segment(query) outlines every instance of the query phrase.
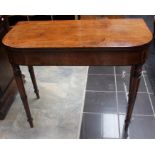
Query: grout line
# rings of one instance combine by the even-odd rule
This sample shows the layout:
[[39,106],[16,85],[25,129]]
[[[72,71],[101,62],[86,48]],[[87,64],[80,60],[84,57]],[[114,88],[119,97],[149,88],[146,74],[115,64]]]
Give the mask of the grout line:
[[[146,94],[153,95],[155,94],[153,93],[147,92],[149,93]],[[143,93],[143,92],[142,91],[142,93]]]
[[78,129],[77,138],[78,139],[80,139],[81,126],[82,126],[83,112],[85,103],[86,91],[87,83],[88,77],[88,73],[89,67],[88,65],[87,71],[86,75],[87,73],[87,75],[85,83],[85,88],[83,94],[84,92],[83,99],[83,105],[81,106],[80,115],[80,120],[79,124],[80,124]]
[[[104,114],[101,112],[83,112],[84,114],[88,114],[97,115]],[[149,116],[154,116],[152,113],[152,115],[138,114],[132,114],[132,116],[146,117]],[[120,111],[119,115],[126,115],[125,111],[124,113],[122,112],[121,112]],[[103,113],[105,114],[109,114],[116,115],[118,113]]]
[[99,112],[82,112],[85,114],[90,114],[99,115],[103,113]]
[[[153,114],[151,115],[139,114],[132,114],[132,116],[147,117],[151,116],[155,116]],[[126,113],[119,113],[119,115],[126,115]]]
[[[102,90],[104,91],[100,90],[102,91],[96,90],[86,90],[86,92],[99,93],[115,93],[116,91],[108,91]],[[136,93],[143,94],[148,94],[153,95],[155,93],[147,92],[138,92]],[[128,94],[128,91],[117,91],[119,93],[126,93],[127,92]],[[127,89],[127,88],[126,87],[126,89]]]
[[155,119],[155,113],[152,101],[151,97],[149,93],[149,91],[147,85],[146,79],[145,79],[143,71],[142,72],[142,76],[144,80],[144,84],[145,84],[148,95],[150,102],[153,113]]
[[103,93],[101,92],[106,93],[115,93],[115,91],[103,91],[91,90],[86,90],[86,92],[90,92],[95,93],[100,92]]
[[[94,75],[98,76],[96,75],[101,76],[105,76],[103,75],[108,76],[115,76],[112,74],[100,73],[90,73],[87,75]],[[116,74],[116,76],[122,76],[122,73],[118,73],[120,74]],[[130,74],[128,73],[124,73],[128,76],[130,76]]]
[[121,134],[120,131],[120,123],[119,116],[118,103],[118,97],[117,88],[117,84],[116,73],[116,69],[114,65],[114,76],[115,82],[116,96],[116,100],[117,108],[117,112],[118,126],[119,137],[119,139]]
[[[113,76],[113,74],[100,73],[98,74],[99,73],[95,74],[97,73],[88,73],[88,75],[94,75],[98,76],[96,75],[101,76],[105,76],[103,75],[108,76]],[[118,73],[120,74],[116,74],[116,76],[122,76],[122,73]],[[130,73],[126,73],[125,72],[126,76],[130,76]],[[148,75],[143,75],[146,76]],[[144,74],[146,74],[145,72]]]
[[87,75],[91,75],[102,76],[115,76],[112,74],[104,74],[100,73],[102,74],[96,74],[90,73]]

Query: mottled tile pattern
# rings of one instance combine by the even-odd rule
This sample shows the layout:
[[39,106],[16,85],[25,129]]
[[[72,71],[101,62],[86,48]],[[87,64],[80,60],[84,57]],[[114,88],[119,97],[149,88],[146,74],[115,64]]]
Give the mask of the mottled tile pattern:
[[34,121],[34,128],[30,128],[29,126],[21,100],[18,94],[5,120],[0,122],[0,138],[35,138],[33,139],[42,138],[62,138],[66,139],[71,138],[79,138],[79,134],[81,123],[82,113],[84,100],[86,83],[87,79],[87,73],[88,67],[66,67],[68,66],[60,67],[55,66],[51,67],[34,67],[35,72],[41,98],[38,101],[36,98],[30,78],[29,79],[29,74],[26,67],[21,67],[23,72],[26,76],[26,82],[25,86],[28,96],[29,104]]
[[116,93],[114,92],[87,92],[86,94],[85,101],[84,112],[91,112],[108,113],[117,113],[116,97]]
[[88,77],[87,86],[87,90],[102,91],[115,91],[115,89],[114,76],[108,75],[102,76],[104,75],[89,75]]

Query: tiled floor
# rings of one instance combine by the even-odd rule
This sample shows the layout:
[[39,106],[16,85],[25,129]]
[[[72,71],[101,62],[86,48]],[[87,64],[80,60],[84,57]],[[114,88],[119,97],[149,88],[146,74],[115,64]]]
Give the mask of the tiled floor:
[[[111,67],[99,67],[91,67],[89,68],[87,85],[86,90],[85,103],[84,107],[80,138],[83,139],[117,138],[121,138],[121,134],[125,116],[127,104],[128,94],[128,87],[130,72],[130,67],[121,67],[117,66]],[[155,98],[152,91],[148,78],[146,71],[143,69],[141,82],[140,85],[136,102],[133,113],[132,122],[129,129],[129,138],[155,138],[155,114],[154,110],[155,108]]]

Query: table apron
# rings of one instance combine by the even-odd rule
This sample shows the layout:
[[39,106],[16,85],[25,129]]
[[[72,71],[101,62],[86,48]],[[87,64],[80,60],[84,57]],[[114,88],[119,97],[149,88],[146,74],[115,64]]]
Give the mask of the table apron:
[[122,51],[118,52],[114,51],[96,52],[89,50],[91,51],[80,52],[82,51],[74,52],[69,52],[71,51],[65,52],[28,52],[30,51],[24,52],[12,52],[8,52],[9,59],[11,64],[22,65],[44,66],[50,66],[55,65],[60,66],[64,65],[65,66],[73,66],[71,65],[78,66],[85,66],[98,65],[96,66],[105,65],[109,66],[116,65],[127,65],[142,64],[145,62],[148,53],[146,49],[145,50],[137,51]]

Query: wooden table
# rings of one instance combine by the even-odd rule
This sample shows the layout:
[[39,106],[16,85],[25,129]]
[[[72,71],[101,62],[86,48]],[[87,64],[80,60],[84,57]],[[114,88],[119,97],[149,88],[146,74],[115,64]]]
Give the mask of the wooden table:
[[14,26],[14,27],[3,39],[3,43],[7,50],[9,59],[12,66],[19,91],[27,116],[29,122],[31,127],[33,127],[33,123],[24,86],[20,69],[19,65],[24,65],[29,66],[29,69],[35,91],[38,98],[39,98],[39,93],[36,82],[34,72],[32,66],[38,66],[65,65],[85,65],[89,66],[94,65],[103,65],[110,66],[114,65],[127,66],[131,65],[131,72],[129,92],[129,96],[128,105],[124,128],[123,133],[123,138],[127,138],[127,132],[136,98],[137,92],[139,85],[142,67],[146,59],[148,54],[147,50],[150,43],[152,39],[152,35],[145,23],[142,19],[105,19],[101,20],[87,20],[65,21],[40,21],[20,22]]

